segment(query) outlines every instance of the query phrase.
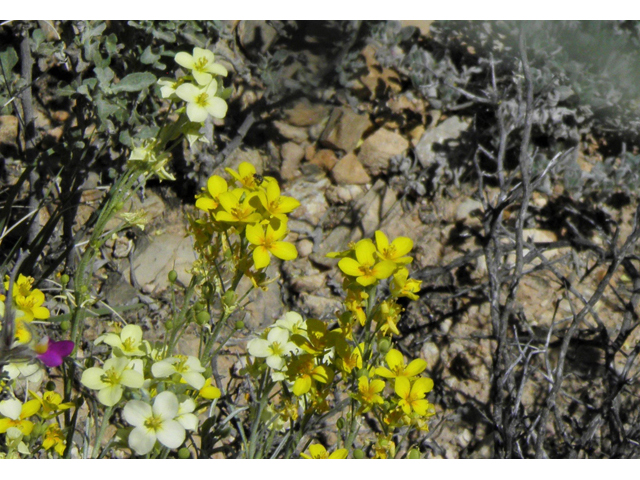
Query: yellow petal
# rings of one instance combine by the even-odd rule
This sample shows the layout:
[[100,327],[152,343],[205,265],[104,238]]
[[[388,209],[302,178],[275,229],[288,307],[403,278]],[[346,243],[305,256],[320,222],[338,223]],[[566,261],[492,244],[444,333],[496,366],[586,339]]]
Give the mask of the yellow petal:
[[368,241],[369,242],[359,242],[356,247],[356,257],[358,261],[361,265],[372,267],[375,263],[375,259],[374,254],[376,249],[372,242]]
[[312,381],[310,376],[306,375],[305,376],[298,378],[295,382],[292,389],[294,395],[299,396],[303,395],[310,390]]
[[261,269],[267,267],[270,263],[270,256],[266,248],[262,246],[259,246],[254,249],[253,254],[254,264],[256,269]]
[[410,392],[410,387],[411,387],[409,379],[405,377],[397,377],[395,383],[395,391],[398,396],[405,399],[409,396]]
[[379,251],[381,252],[389,247],[389,242],[387,236],[381,231],[377,230],[376,229],[375,234],[376,245]]
[[263,245],[265,242],[265,235],[263,227],[259,224],[254,225],[248,225],[246,229],[246,237],[248,241],[254,245]]
[[206,211],[213,210],[218,207],[218,203],[213,200],[213,199],[205,197],[202,197],[197,199],[195,204],[196,208],[197,208],[206,212]]
[[292,243],[277,241],[271,245],[270,252],[277,257],[281,259],[286,261],[291,260],[297,258],[298,254],[296,247]]
[[207,183],[208,190],[212,197],[216,198],[222,193],[227,191],[228,187],[227,183],[225,179],[216,175],[212,175],[214,176],[210,177]]
[[372,274],[378,279],[384,279],[390,277],[396,269],[396,264],[392,262],[388,261],[384,261],[376,263],[372,270]]
[[392,349],[386,354],[385,358],[386,362],[390,369],[395,371],[399,367],[404,366],[404,359],[401,352],[395,349]]
[[339,268],[346,274],[352,276],[358,276],[362,275],[362,271],[360,269],[361,265],[355,260],[351,258],[342,258],[338,263]]
[[410,376],[415,376],[419,374],[424,371],[427,365],[426,361],[419,359],[415,359],[409,363],[409,364],[405,369],[405,375]]

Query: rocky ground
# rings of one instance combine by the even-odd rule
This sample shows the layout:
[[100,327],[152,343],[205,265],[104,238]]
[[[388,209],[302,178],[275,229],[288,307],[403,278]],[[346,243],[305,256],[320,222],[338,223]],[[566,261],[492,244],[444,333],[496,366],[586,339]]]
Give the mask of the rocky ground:
[[[289,241],[295,242],[300,258],[283,264],[275,262],[269,267],[280,279],[265,292],[253,292],[244,317],[249,332],[262,329],[288,309],[321,319],[332,319],[341,306],[341,274],[326,253],[344,249],[348,243],[382,230],[391,238],[408,235],[415,243],[412,275],[424,281],[420,299],[406,306],[400,343],[407,354],[424,357],[436,386],[430,397],[437,410],[430,433],[422,441],[430,457],[452,458],[493,456],[490,423],[486,418],[490,394],[492,354],[496,346],[491,337],[486,266],[480,242],[482,206],[472,177],[444,181],[428,195],[407,195],[407,182],[412,181],[397,164],[412,151],[414,160],[425,166],[432,165],[435,150],[453,147],[472,125],[473,119],[437,110],[405,83],[398,72],[379,64],[374,45],[366,45],[359,54],[367,67],[346,91],[319,89],[316,94],[290,99],[261,115],[239,144],[218,166],[206,151],[185,159],[196,170],[195,181],[200,187],[212,173],[224,175],[224,169],[248,160],[262,173],[279,177],[284,194],[298,199],[302,205],[291,215]],[[169,311],[167,273],[175,268],[180,282],[187,285],[194,254],[186,229],[185,213],[193,211],[193,202],[167,182],[147,187],[144,200],[133,199],[126,209],[144,208],[150,221],[145,230],[129,231],[108,243],[96,283],[101,299],[113,307],[144,304],[135,314],[146,329],[158,332]],[[550,325],[573,313],[556,276],[543,269],[525,277],[518,293],[518,310],[532,331],[547,331]],[[563,247],[546,254],[563,276],[571,277],[580,293],[588,298],[606,270],[590,252]],[[524,233],[536,242],[557,242],[567,235],[566,227],[553,225],[554,208],[565,193],[560,185],[546,193],[535,192],[531,206],[538,212],[537,223]],[[585,379],[602,366],[602,351],[583,349],[568,356],[569,378],[584,405],[597,400],[599,383],[585,386]],[[632,287],[619,271],[595,310],[608,329],[615,330],[622,312],[618,295],[626,296]],[[97,175],[88,176],[77,221],[80,226],[98,203],[108,182]],[[262,96],[261,87],[239,76],[233,80],[236,92],[230,105],[248,111]],[[267,51],[272,27],[263,22],[242,22],[237,26],[240,42],[249,46],[259,34]],[[292,79],[297,68],[319,73],[328,61],[320,52],[302,51],[300,62],[289,67]],[[623,240],[631,229],[633,206],[602,206],[608,216],[621,224]],[[547,388],[540,368],[523,393],[523,405],[535,405]],[[579,166],[588,171],[600,158],[584,144],[579,153]],[[15,142],[12,118],[0,118],[0,142]],[[239,360],[232,345],[225,360],[218,363],[222,376]],[[39,127],[55,137],[56,121],[42,118]],[[195,337],[184,337],[181,347],[186,354],[197,345]],[[429,21],[419,24],[421,37],[428,38]],[[216,130],[233,140],[231,130],[221,124]],[[559,348],[555,334],[547,344],[551,350]],[[361,100],[357,105],[347,100],[353,96]],[[601,243],[594,232],[591,240]]]

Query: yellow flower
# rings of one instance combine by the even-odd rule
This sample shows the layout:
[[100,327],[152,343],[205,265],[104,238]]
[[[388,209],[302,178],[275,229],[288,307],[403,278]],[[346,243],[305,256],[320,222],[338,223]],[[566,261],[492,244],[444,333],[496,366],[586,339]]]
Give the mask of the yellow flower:
[[298,255],[296,248],[293,244],[279,240],[287,234],[286,223],[281,222],[278,229],[274,230],[270,224],[266,226],[266,230],[261,224],[252,225],[248,225],[246,229],[246,237],[249,242],[254,245],[253,256],[255,268],[260,269],[267,267],[270,263],[270,253],[279,258],[286,261],[295,259]]
[[235,171],[229,168],[225,168],[225,171],[232,176],[235,180],[239,182],[243,188],[249,191],[253,191],[257,190],[258,186],[257,173],[255,167],[251,164],[247,162],[242,162],[238,167],[238,172]]
[[212,385],[212,378],[207,378],[204,385],[198,392],[198,396],[208,400],[213,400],[221,397],[221,391],[216,387]]
[[413,411],[421,416],[425,416],[429,410],[429,402],[424,398],[426,394],[432,390],[433,386],[433,381],[428,378],[419,378],[414,381],[412,386],[410,379],[401,376],[396,378],[395,385],[395,393],[401,398],[398,403],[406,415]]
[[18,399],[11,399],[0,402],[0,412],[5,418],[0,418],[0,433],[5,433],[9,428],[14,427],[20,430],[25,436],[30,434],[34,426],[33,422],[25,419],[36,414],[40,408],[40,404],[38,400],[31,400],[23,404]]
[[425,361],[421,359],[415,359],[408,364],[410,365],[405,365],[404,359],[402,353],[396,349],[392,349],[386,354],[385,359],[389,368],[381,367],[376,368],[375,374],[386,378],[411,377],[418,375],[423,371],[424,371],[427,365]]
[[206,192],[197,199],[195,206],[204,211],[216,210],[220,204],[219,199],[219,195],[228,191],[228,186],[226,180],[220,176],[214,175],[208,179]]
[[363,364],[362,359],[362,353],[364,350],[364,342],[351,349],[346,342],[340,342],[336,348],[336,352],[339,357],[336,363],[341,370],[347,374],[348,374],[355,369],[361,369]]
[[14,303],[16,310],[22,313],[22,317],[17,315],[16,321],[20,320],[28,322],[31,322],[35,319],[45,319],[49,318],[50,314],[49,310],[45,307],[41,307],[45,300],[44,294],[40,290],[35,289],[26,296],[22,295],[23,294],[14,295]]
[[407,269],[403,267],[399,271],[394,274],[390,284],[390,290],[393,297],[407,297],[414,301],[419,299],[416,293],[420,291],[420,286],[422,282],[417,280],[408,278],[409,273]]
[[286,214],[291,212],[300,206],[300,202],[294,198],[280,195],[281,191],[277,181],[273,180],[266,183],[266,187],[263,191],[259,191],[257,195],[265,209],[270,215],[279,218],[282,222],[286,222],[287,219]]
[[374,284],[379,280],[387,278],[392,275],[396,267],[395,263],[385,260],[376,263],[375,255],[376,249],[370,240],[357,242],[355,250],[356,259],[350,258],[342,258],[338,264],[339,268],[346,274],[350,276],[356,277],[356,280],[360,285],[367,286]]
[[45,450],[49,450],[53,447],[56,452],[59,456],[63,456],[66,446],[66,442],[65,437],[62,431],[58,425],[55,422],[48,425],[47,429],[44,434],[43,439],[42,446]]
[[387,299],[380,303],[374,318],[376,322],[381,324],[379,332],[382,336],[389,334],[400,335],[397,325],[400,319],[400,316],[403,310],[397,303],[391,299]]
[[387,260],[402,265],[410,263],[414,260],[410,257],[403,256],[410,252],[413,247],[413,241],[407,237],[398,237],[390,244],[386,235],[380,231],[376,231],[375,236],[378,254],[383,260]]
[[333,372],[329,369],[321,365],[316,365],[314,357],[309,354],[304,354],[292,360],[288,370],[290,378],[296,378],[292,390],[295,396],[300,396],[308,393],[312,386],[314,380],[326,384],[333,378]]
[[40,403],[42,410],[40,416],[45,419],[49,419],[58,415],[64,411],[73,407],[74,406],[74,402],[68,402],[62,403],[62,397],[57,393],[53,391],[45,391],[41,398],[36,392],[29,390],[29,394]]
[[256,212],[254,207],[249,204],[246,197],[241,201],[242,198],[245,193],[242,189],[236,189],[232,191],[220,193],[219,197],[219,203],[224,209],[216,214],[216,220],[221,222],[234,223],[247,223],[252,224],[257,223],[263,218],[260,214]]
[[379,379],[375,379],[370,382],[366,375],[361,375],[358,380],[358,393],[356,397],[363,405],[362,413],[369,411],[374,405],[378,404],[382,405],[384,402],[383,397],[378,394],[383,391],[385,387],[385,382]]
[[326,450],[325,447],[320,444],[311,444],[309,447],[309,454],[301,453],[301,457],[305,459],[345,459],[348,454],[348,449],[338,449],[330,455]]

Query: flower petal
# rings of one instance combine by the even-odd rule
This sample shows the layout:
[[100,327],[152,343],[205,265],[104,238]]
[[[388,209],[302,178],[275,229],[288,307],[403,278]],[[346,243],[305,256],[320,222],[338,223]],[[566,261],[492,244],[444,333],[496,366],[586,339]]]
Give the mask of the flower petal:
[[99,390],[104,388],[108,385],[101,380],[105,372],[102,368],[95,367],[91,367],[84,371],[81,378],[81,383],[85,385],[89,389]]
[[162,423],[162,427],[156,431],[158,441],[170,449],[178,448],[184,441],[185,437],[185,430],[180,423],[174,420],[170,420]]
[[116,385],[112,385],[102,389],[98,393],[98,399],[103,405],[108,406],[113,406],[118,403],[122,397],[123,391],[123,387],[118,384]]
[[285,261],[292,260],[298,257],[298,253],[296,247],[292,243],[280,241],[277,241],[271,244],[270,252],[275,256]]
[[362,275],[362,271],[360,269],[361,265],[355,260],[351,258],[342,258],[338,263],[338,267],[346,274],[352,276],[358,276]]
[[170,391],[164,391],[156,395],[152,409],[154,414],[168,420],[172,420],[177,415],[179,408],[179,403],[175,394]]
[[155,433],[151,430],[141,426],[140,426],[133,429],[129,435],[128,440],[129,446],[139,455],[145,455],[151,451],[155,445],[156,439]]
[[152,409],[150,405],[145,402],[137,400],[132,400],[127,403],[123,409],[123,415],[126,421],[133,426],[136,427],[142,426],[148,417],[149,418],[152,414]]

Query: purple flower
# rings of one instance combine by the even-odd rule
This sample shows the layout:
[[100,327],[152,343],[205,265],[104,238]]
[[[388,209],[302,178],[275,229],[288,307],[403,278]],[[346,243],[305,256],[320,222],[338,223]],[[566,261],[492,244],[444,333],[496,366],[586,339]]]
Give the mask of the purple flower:
[[60,366],[63,362],[63,357],[67,356],[74,350],[74,342],[70,341],[64,341],[52,342],[48,337],[45,337],[36,345],[35,349],[37,353],[37,358],[48,367],[55,367]]

